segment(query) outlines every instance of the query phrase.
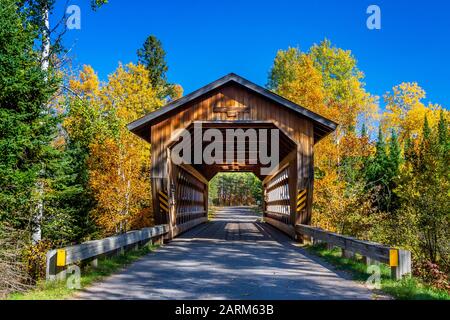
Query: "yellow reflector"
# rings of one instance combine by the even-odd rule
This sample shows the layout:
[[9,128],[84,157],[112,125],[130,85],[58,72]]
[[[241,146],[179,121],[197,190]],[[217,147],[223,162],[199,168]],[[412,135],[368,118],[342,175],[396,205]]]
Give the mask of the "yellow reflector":
[[159,190],[159,194],[167,200],[168,200],[168,197],[164,192],[160,191]]
[[66,264],[66,251],[63,249],[58,249],[57,252],[57,258],[56,265],[60,267],[64,267]]
[[304,191],[299,191],[298,194],[297,199],[298,199],[303,196],[306,192],[306,189],[302,190]]
[[396,249],[390,249],[389,255],[390,259],[389,258],[389,263],[391,267],[397,267],[398,265],[398,250]]
[[167,206],[168,206],[168,202],[163,198],[159,198],[159,200]]

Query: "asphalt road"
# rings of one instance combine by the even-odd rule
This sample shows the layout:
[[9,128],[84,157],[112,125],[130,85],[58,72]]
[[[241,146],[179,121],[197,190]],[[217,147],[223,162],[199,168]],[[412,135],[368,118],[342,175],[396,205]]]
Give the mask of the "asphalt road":
[[259,218],[248,208],[233,207],[220,210],[213,221],[197,227],[137,261],[123,270],[90,287],[76,296],[77,299],[253,299],[372,299],[376,296],[363,285],[349,279],[344,274],[333,271],[330,266],[296,246],[288,237],[264,223],[259,222]]

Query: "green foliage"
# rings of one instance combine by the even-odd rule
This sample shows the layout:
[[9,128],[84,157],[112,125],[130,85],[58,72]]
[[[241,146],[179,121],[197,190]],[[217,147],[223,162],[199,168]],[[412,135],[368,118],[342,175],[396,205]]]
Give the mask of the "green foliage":
[[252,205],[261,204],[262,196],[262,185],[260,180],[252,173],[219,173],[210,181],[209,190],[209,194],[210,200],[214,205],[223,206]]
[[105,4],[109,3],[108,2],[108,0],[91,0],[91,8],[94,10],[96,10]]
[[138,58],[138,62],[144,65],[149,72],[149,76],[152,86],[156,88],[158,87],[165,86],[167,82],[166,72],[168,71],[168,67],[165,59],[166,53],[162,47],[162,42],[153,35],[150,35],[145,41],[142,48],[137,51]]
[[149,77],[152,87],[159,92],[158,97],[161,99],[175,99],[179,97],[179,86],[168,83],[166,74],[168,70],[166,59],[166,53],[163,48],[161,41],[155,35],[149,35],[141,48],[137,50],[138,62],[143,65],[149,72]]
[[[93,232],[87,220],[86,200],[83,196],[83,173],[79,165],[84,161],[79,146],[64,145],[64,136],[60,126],[62,114],[58,108],[61,79],[53,63],[61,49],[58,42],[59,38],[50,43],[50,51],[48,56],[42,53],[41,45],[51,38],[43,20],[44,12],[51,12],[55,1],[24,1],[0,0],[0,151],[4,156],[0,158],[0,225],[4,231],[0,232],[1,241],[5,243],[15,242],[17,246],[13,256],[7,246],[0,246],[0,264],[8,264],[13,268],[7,272],[11,275],[7,280],[0,278],[0,287],[17,290],[32,280],[42,275],[41,263],[35,258],[39,256],[31,245],[31,235],[39,225],[44,241],[36,244],[36,248],[43,248],[49,243],[53,246],[76,242]],[[36,214],[40,207],[44,208],[42,217]],[[44,67],[43,59],[48,61],[48,67]],[[28,271],[27,277],[22,274],[23,270]]]
[[388,149],[384,139],[382,130],[380,127],[375,147],[375,153],[373,157],[369,159],[368,164],[365,170],[365,174],[367,182],[367,188],[376,195],[376,203],[379,210],[386,212],[390,211],[396,208],[397,204],[397,200],[393,190],[397,187],[396,180],[398,177],[401,161],[401,151],[395,131],[392,130]]
[[95,225],[89,215],[89,212],[94,205],[94,201],[87,186],[88,182],[88,176],[86,164],[86,150],[81,148],[77,142],[65,144],[48,166],[47,175],[49,176],[47,192],[45,193],[44,202],[46,207],[42,223],[42,228],[43,238],[52,242],[54,246],[61,246],[92,239],[95,235],[97,231]]
[[425,117],[423,128],[423,135],[408,143],[405,167],[401,174],[399,187],[395,190],[400,200],[401,206],[395,214],[395,222],[403,232],[393,232],[394,242],[409,246],[414,252],[416,259],[422,259],[439,264],[447,271],[449,267],[449,245],[448,240],[450,236],[450,202],[449,198],[450,190],[449,176],[448,147],[446,135],[445,121],[440,121],[436,128],[431,128]]
[[286,52],[280,51],[277,54],[277,58],[275,61],[273,66],[270,71],[269,76],[269,80],[267,85],[268,89],[275,91],[282,87],[283,83],[295,81],[296,79],[296,73],[294,68],[289,68],[290,65],[294,65],[301,59],[302,55],[300,49],[296,48],[289,48]]
[[18,10],[14,1],[6,0],[1,0],[0,25],[0,77],[0,151],[3,156],[0,159],[0,203],[0,221],[5,221],[18,228],[28,228],[32,221],[34,193],[35,185],[46,163],[54,150],[50,143],[56,134],[56,119],[47,105],[48,100],[57,90],[58,80],[51,70],[47,72],[41,69],[39,54],[34,47],[34,40],[37,36],[36,30],[27,20],[23,13]]

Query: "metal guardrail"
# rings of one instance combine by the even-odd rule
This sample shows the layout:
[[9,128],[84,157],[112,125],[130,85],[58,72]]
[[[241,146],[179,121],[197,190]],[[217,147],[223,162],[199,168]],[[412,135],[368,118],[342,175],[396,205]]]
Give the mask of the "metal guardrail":
[[408,274],[411,274],[411,252],[406,250],[386,246],[374,242],[359,240],[355,238],[334,233],[319,228],[306,225],[299,224],[295,226],[296,233],[312,237],[314,242],[318,240],[332,246],[340,247],[343,251],[343,256],[350,257],[357,253],[365,257],[368,264],[372,264],[372,260],[383,263],[390,265],[391,270],[391,277],[397,280]]
[[122,234],[102,239],[85,242],[78,245],[69,246],[64,248],[56,249],[48,251],[46,255],[46,277],[47,281],[55,280],[65,276],[65,271],[67,267],[85,261],[90,260],[93,265],[97,265],[97,258],[103,255],[112,254],[115,252],[122,252],[127,248],[134,246],[136,248],[149,242],[156,238],[158,242],[162,242],[163,236],[169,232],[169,225],[159,225],[154,227],[144,228],[140,230],[132,231]]

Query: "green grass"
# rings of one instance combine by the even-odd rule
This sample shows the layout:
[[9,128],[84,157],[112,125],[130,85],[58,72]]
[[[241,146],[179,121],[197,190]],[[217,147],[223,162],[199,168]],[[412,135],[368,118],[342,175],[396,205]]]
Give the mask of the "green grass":
[[[148,245],[136,250],[129,251],[122,255],[107,258],[99,259],[97,268],[90,267],[86,267],[82,272],[80,280],[81,289],[85,288],[94,283],[106,277],[137,260],[141,257],[155,250],[159,246],[153,245]],[[80,290],[68,289],[65,281],[60,281],[48,282],[42,281],[33,289],[27,292],[21,293],[13,293],[8,296],[8,300],[60,300],[70,298]]]
[[[443,290],[439,290],[424,284],[418,279],[414,277],[405,277],[399,281],[392,280],[390,277],[390,268],[386,265],[380,264],[381,274],[381,291],[391,296],[396,299],[405,300],[450,300],[450,296],[449,293]],[[337,248],[330,250],[326,249],[324,244],[307,246],[306,249],[310,252],[321,257],[326,261],[333,265],[339,270],[345,271],[351,274],[353,278],[358,281],[364,282],[368,279],[367,267],[357,256],[356,259],[350,259],[341,257],[341,250]]]

